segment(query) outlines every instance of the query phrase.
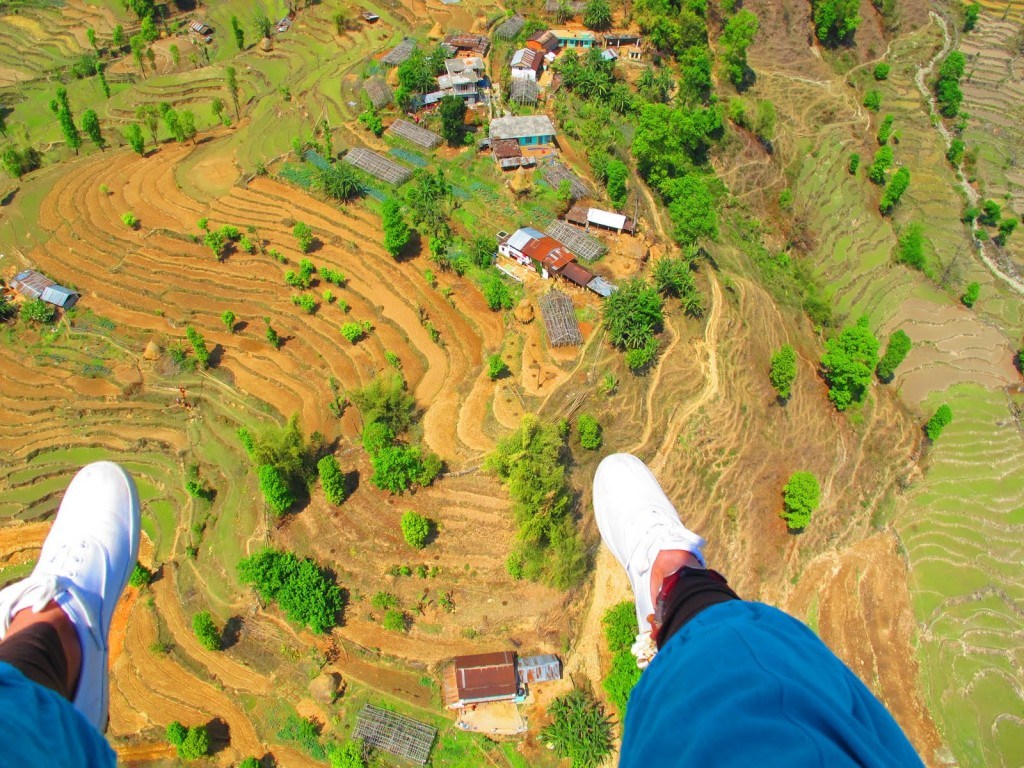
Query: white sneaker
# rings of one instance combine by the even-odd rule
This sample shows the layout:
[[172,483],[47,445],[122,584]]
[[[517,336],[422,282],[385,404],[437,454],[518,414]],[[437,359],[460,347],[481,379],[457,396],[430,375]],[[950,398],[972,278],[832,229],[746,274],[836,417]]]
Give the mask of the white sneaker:
[[613,454],[602,460],[595,474],[593,489],[593,501],[595,516],[603,541],[626,571],[634,593],[639,632],[633,651],[641,668],[645,667],[656,651],[651,635],[650,617],[655,611],[651,595],[651,571],[657,555],[663,550],[682,550],[690,552],[705,566],[702,549],[706,541],[683,526],[676,510],[647,466],[638,458],[629,454]]
[[137,560],[140,536],[140,504],[135,484],[125,470],[112,462],[97,462],[88,465],[78,472],[67,489],[56,517],[43,545],[37,565],[27,578],[0,591],[0,638],[5,637],[15,613],[27,608],[38,612],[54,599],[74,624],[82,649],[82,665],[73,705],[101,732],[105,730],[108,713],[109,682],[108,675],[108,637],[113,611],[129,579]]

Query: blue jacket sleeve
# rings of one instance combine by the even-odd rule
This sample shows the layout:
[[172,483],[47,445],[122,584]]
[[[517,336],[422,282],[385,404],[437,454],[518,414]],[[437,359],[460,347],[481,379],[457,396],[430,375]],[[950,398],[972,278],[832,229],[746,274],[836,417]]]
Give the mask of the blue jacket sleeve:
[[661,766],[884,766],[921,766],[920,758],[887,710],[843,663],[806,626],[777,609],[758,603],[731,601],[705,609],[673,636],[645,671],[629,699],[620,764],[622,768]]
[[0,663],[0,733],[5,734],[0,750],[0,768],[31,766],[51,766],[55,768],[115,768],[116,755],[104,738],[71,704],[56,693],[29,680],[13,667],[5,663]]

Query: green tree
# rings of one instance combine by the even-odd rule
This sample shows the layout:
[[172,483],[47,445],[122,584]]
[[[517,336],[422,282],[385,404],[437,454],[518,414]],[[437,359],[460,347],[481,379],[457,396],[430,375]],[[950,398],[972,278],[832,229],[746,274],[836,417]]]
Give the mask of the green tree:
[[652,276],[656,288],[662,295],[678,297],[686,313],[694,317],[700,317],[703,313],[703,298],[697,286],[688,260],[680,258],[663,257],[655,261]]
[[627,204],[627,189],[626,182],[629,175],[627,166],[620,160],[613,157],[606,166],[606,183],[608,194],[613,206],[616,210],[620,210]]
[[441,123],[440,134],[450,145],[455,146],[461,143],[464,130],[464,122],[466,111],[466,102],[462,97],[454,95],[446,95],[441,100],[438,107]]
[[838,410],[845,410],[852,405],[862,402],[870,383],[872,374],[877,364],[879,343],[868,327],[868,317],[862,316],[855,325],[845,328],[838,337],[829,340],[825,345],[825,353],[820,361],[825,379],[829,386],[829,398]]
[[589,0],[585,7],[583,15],[583,24],[588,28],[597,31],[603,31],[609,29],[612,23],[612,11],[608,0]]
[[339,164],[324,168],[313,168],[313,188],[328,197],[342,202],[346,202],[355,198],[361,194],[362,186],[354,168],[347,164]]
[[327,754],[331,768],[366,768],[366,762],[363,756],[362,748],[359,743],[350,740],[343,743],[333,743],[327,746]]
[[145,39],[138,34],[133,36],[129,39],[129,43],[133,57],[141,73],[145,76],[145,70],[143,61],[145,46]]
[[86,33],[87,39],[90,45],[96,50],[98,50],[97,43],[97,38],[96,33],[94,29],[90,27],[91,28],[87,28]]
[[1000,218],[1002,210],[1000,205],[992,199],[983,200],[981,214],[977,217],[980,223],[988,225],[995,226]]
[[925,432],[929,440],[933,442],[938,439],[944,429],[953,420],[953,414],[951,408],[947,405],[943,403],[937,410],[925,426]]
[[910,178],[910,173],[908,168],[904,166],[898,169],[893,175],[887,184],[883,192],[879,205],[880,212],[884,215],[889,214],[901,198],[909,186]]
[[1007,238],[1014,232],[1018,224],[1018,219],[1015,217],[1008,217],[1001,220],[998,225],[998,233],[994,239],[998,246],[1004,246]]
[[83,112],[82,119],[82,128],[90,138],[94,144],[102,149],[106,146],[103,139],[97,114],[94,110],[88,109]]
[[507,374],[509,370],[507,363],[502,358],[500,353],[494,353],[488,357],[487,374],[492,381],[500,378]]
[[295,503],[296,499],[287,480],[278,467],[270,464],[263,464],[258,469],[258,474],[260,489],[267,503],[277,518],[281,518]]
[[402,434],[412,425],[415,407],[415,399],[408,391],[406,383],[401,374],[397,372],[388,376],[378,376],[367,386],[351,393],[352,402],[360,410],[364,424],[379,422],[387,426],[393,435]]
[[364,428],[362,434],[362,442],[364,449],[370,457],[376,456],[381,450],[394,444],[395,435],[391,428],[385,423],[378,421],[370,421]]
[[188,729],[188,733],[183,742],[177,749],[179,758],[186,760],[196,760],[209,754],[210,745],[208,731],[206,726],[193,726]]
[[978,3],[970,3],[963,7],[964,16],[963,31],[968,32],[972,31],[975,27],[981,12],[981,5]]
[[131,229],[135,229],[138,225],[138,219],[133,212],[129,211],[121,214],[120,219],[125,226]]
[[236,316],[231,310],[226,310],[221,314],[221,319],[230,334],[235,332],[235,324]]
[[860,157],[859,153],[851,153],[849,157],[848,164],[848,171],[850,175],[855,175],[859,167],[860,161]]
[[168,49],[171,56],[174,67],[177,68],[180,64],[180,50],[178,46],[174,44],[171,44]]
[[961,51],[953,51],[946,58],[940,67],[938,76],[935,86],[936,97],[940,112],[944,117],[951,118],[958,116],[963,97],[959,82],[965,71],[966,59]]
[[797,373],[797,357],[794,349],[791,345],[785,344],[771,356],[769,379],[780,400],[785,401],[789,399]]
[[136,107],[136,117],[143,123],[151,137],[154,147],[156,147],[158,142],[159,113],[156,107],[151,104],[144,104]]
[[124,130],[124,137],[126,141],[133,150],[141,156],[145,156],[145,140],[140,126],[136,123],[132,123]]
[[811,472],[800,471],[792,474],[783,489],[783,511],[782,516],[790,531],[799,531],[805,529],[813,512],[817,509],[820,502],[820,487],[817,479]]
[[218,261],[223,260],[225,247],[229,241],[221,230],[210,230],[204,237],[204,244],[208,246],[213,252]]
[[177,747],[183,743],[188,733],[188,729],[178,721],[172,721],[166,728],[165,732],[167,741],[171,744]]
[[967,287],[961,297],[961,301],[965,306],[969,308],[973,307],[979,296],[980,292],[980,285],[976,282],[972,282]]
[[503,309],[512,309],[514,305],[514,297],[511,290],[504,280],[496,270],[487,270],[481,277],[481,287],[483,295],[488,306],[493,311],[499,311]]
[[59,86],[56,91],[56,97],[50,104],[51,111],[56,115],[67,146],[77,154],[82,144],[81,136],[74,122],[70,107],[66,88]]
[[194,614],[192,621],[193,631],[202,646],[206,649],[212,651],[216,651],[221,650],[221,635],[208,611],[205,611]]
[[887,172],[891,166],[893,161],[893,150],[891,146],[885,145],[880,148],[875,154],[873,162],[868,171],[868,177],[874,184],[884,184]]
[[681,245],[689,245],[703,238],[714,240],[718,237],[718,228],[716,207],[714,197],[705,177],[701,173],[691,172],[680,178],[671,179],[662,184],[661,191],[670,201],[668,208],[673,227],[673,238]]
[[859,6],[858,0],[812,0],[813,19],[817,36],[820,42],[830,45],[834,45],[847,40],[853,35],[862,20],[858,14]]
[[95,72],[102,91],[107,99],[109,99],[111,95],[111,90],[105,75],[105,69],[102,62],[97,61],[95,65]]
[[240,581],[255,588],[263,600],[277,602],[290,620],[308,627],[316,634],[322,634],[337,625],[339,615],[344,607],[344,596],[332,577],[309,558],[299,559],[294,554],[267,547],[240,561],[237,567]]
[[751,11],[744,8],[729,18],[726,22],[718,42],[726,75],[737,89],[743,88],[749,80],[749,67],[747,63],[747,49],[754,39],[759,29],[758,17]]
[[877,142],[880,146],[888,143],[893,131],[892,132],[893,121],[894,119],[892,115],[887,115],[880,125],[876,136]]
[[551,745],[558,756],[570,760],[572,768],[598,768],[612,750],[612,725],[600,703],[591,694],[580,689],[575,689],[569,693],[554,700],[548,709],[552,722],[541,730],[541,738],[544,743]]
[[409,619],[405,612],[399,609],[388,609],[385,613],[382,623],[382,627],[387,630],[397,632],[404,632],[408,630],[409,626]]
[[912,223],[905,228],[898,239],[898,245],[896,253],[896,261],[923,272],[929,274],[929,270],[925,253],[925,246],[924,229],[919,223]]
[[876,81],[882,81],[887,80],[891,69],[890,65],[888,63],[880,62],[873,68],[873,76]]
[[123,47],[125,42],[123,26],[120,24],[116,24],[112,32],[112,44],[115,48],[119,49]]
[[225,70],[226,85],[233,103],[236,115],[236,119],[240,119],[239,96],[239,86],[237,80],[237,74],[234,67],[228,66]]
[[129,585],[135,588],[140,589],[150,583],[152,579],[152,572],[140,563],[136,562],[135,566],[129,579]]
[[454,197],[451,185],[447,180],[442,168],[438,167],[436,171],[422,170],[417,172],[407,195],[407,202],[409,206],[413,225],[432,238],[447,242],[451,233],[449,220],[454,203]]
[[400,201],[396,198],[389,196],[382,202],[382,215],[383,247],[392,257],[397,259],[409,242],[412,233],[404,218]]
[[879,91],[875,90],[870,90],[866,92],[863,101],[863,106],[875,112],[879,111],[881,107],[881,95]]
[[319,476],[326,498],[331,504],[340,505],[346,499],[345,477],[341,471],[337,461],[333,455],[327,455],[320,459],[317,465]]
[[959,139],[953,139],[946,154],[946,158],[952,165],[957,166],[962,162],[965,150],[965,143]]
[[371,466],[373,470],[371,481],[377,488],[396,494],[402,493],[416,483],[417,479],[420,475],[423,467],[419,448],[407,446],[394,445],[384,447],[371,457]]
[[247,756],[238,764],[238,768],[261,768],[259,761],[256,757],[251,756]]
[[300,252],[304,253],[308,253],[312,246],[314,238],[311,229],[308,224],[301,222],[297,222],[293,228],[293,234],[297,240]]
[[368,130],[376,136],[379,137],[383,134],[384,128],[383,122],[377,113],[372,110],[365,110],[358,118],[359,122]]
[[590,414],[583,413],[577,419],[577,432],[580,444],[584,448],[588,450],[596,450],[600,448],[603,442],[603,438],[601,425],[595,417]]
[[30,322],[36,324],[43,324],[51,322],[54,318],[56,311],[53,305],[47,303],[40,299],[33,299],[24,302],[21,306],[20,312],[20,316],[23,321]]
[[662,300],[656,288],[640,278],[635,278],[625,283],[603,303],[603,318],[613,345],[626,349],[642,348],[661,327],[663,321]]
[[191,324],[186,327],[186,335],[195,353],[197,365],[201,369],[207,369],[209,362],[209,351],[206,346],[205,339]]
[[253,26],[258,39],[262,39],[271,37],[273,29],[272,23],[265,11],[261,9],[257,9],[253,21]]
[[415,549],[421,549],[425,547],[432,531],[434,526],[431,520],[411,510],[405,512],[402,517],[400,523],[403,536],[406,542]]
[[195,137],[197,133],[197,129],[195,123],[195,116],[193,112],[189,110],[183,110],[178,114],[180,133],[180,141],[192,140],[195,144]]
[[233,15],[230,20],[234,38],[238,49],[240,51],[244,50],[245,44],[245,39],[244,32],[237,17]]
[[159,32],[156,27],[152,13],[141,19],[140,30],[140,34],[146,43],[150,43],[155,42],[159,37]]
[[342,336],[352,344],[356,344],[360,340],[366,336],[366,329],[362,323],[352,321],[342,324],[339,329]]
[[879,380],[887,384],[894,378],[895,370],[908,354],[912,346],[912,341],[902,329],[898,329],[889,336],[885,352],[876,367],[876,374]]

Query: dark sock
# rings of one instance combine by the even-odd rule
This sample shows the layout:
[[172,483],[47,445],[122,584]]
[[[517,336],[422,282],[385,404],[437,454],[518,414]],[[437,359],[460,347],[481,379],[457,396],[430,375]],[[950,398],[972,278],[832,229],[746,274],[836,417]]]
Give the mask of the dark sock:
[[728,586],[724,578],[715,571],[686,567],[685,572],[672,589],[665,606],[663,627],[657,638],[657,643],[659,650],[690,620],[703,610],[719,603],[740,599],[736,593]]
[[16,668],[27,678],[40,685],[56,692],[67,700],[72,701],[73,693],[68,687],[68,663],[57,629],[51,624],[44,622],[38,622],[6,637],[0,644],[0,662],[4,662]]

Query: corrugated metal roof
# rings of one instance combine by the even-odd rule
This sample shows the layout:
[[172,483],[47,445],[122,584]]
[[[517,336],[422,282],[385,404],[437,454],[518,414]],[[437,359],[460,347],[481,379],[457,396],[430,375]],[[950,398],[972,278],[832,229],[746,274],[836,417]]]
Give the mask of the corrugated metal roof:
[[69,307],[75,304],[78,298],[77,292],[59,285],[53,285],[44,289],[41,296],[42,300],[60,307]]
[[565,265],[561,272],[562,276],[577,285],[584,287],[588,285],[594,278],[594,274],[577,263],[570,263]]
[[518,682],[515,665],[514,652],[500,652],[459,657],[454,660],[455,682],[459,701],[466,703],[514,698],[518,689]]
[[601,296],[607,298],[614,292],[618,290],[617,287],[609,283],[602,276],[596,276],[586,287]]
[[33,270],[25,270],[14,277],[11,283],[11,287],[20,293],[33,299],[40,298],[43,292],[50,287],[56,285],[54,281],[37,271]]
[[533,116],[518,116],[497,118],[491,121],[490,125],[489,134],[492,139],[515,139],[544,136],[554,136],[556,132],[553,123],[546,115],[535,115]]
[[561,663],[557,656],[550,654],[543,654],[529,657],[520,657],[517,662],[517,668],[521,682],[530,684],[555,681],[561,679]]
[[617,230],[622,229],[626,223],[626,217],[623,215],[590,207],[587,214],[589,222]]
[[543,233],[534,228],[527,227],[521,228],[511,235],[507,242],[509,246],[517,250],[522,251],[525,246],[533,239],[541,239],[545,237]]

